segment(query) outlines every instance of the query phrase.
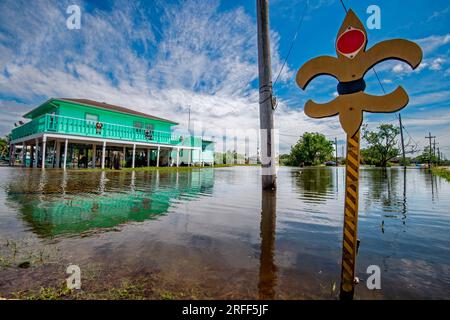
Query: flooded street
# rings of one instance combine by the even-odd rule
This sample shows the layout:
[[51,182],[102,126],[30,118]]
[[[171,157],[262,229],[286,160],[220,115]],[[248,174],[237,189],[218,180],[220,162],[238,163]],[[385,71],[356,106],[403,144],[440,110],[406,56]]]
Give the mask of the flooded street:
[[[281,167],[278,173],[278,191],[261,193],[259,167],[229,167],[231,168],[100,172],[0,168],[0,296],[13,297],[22,292],[33,292],[42,287],[57,287],[66,281],[65,269],[70,263],[81,267],[83,292],[101,297],[106,292],[132,284],[140,287],[139,294],[149,298],[181,299],[186,298],[217,298],[337,299],[339,292],[344,195],[344,167],[296,168]],[[360,173],[360,207],[358,232],[361,242],[357,259],[357,275],[360,280],[355,293],[355,299],[450,298],[450,183],[423,170],[394,168],[386,169],[363,168]],[[366,288],[367,268],[370,264],[381,267],[381,290],[371,291]]]

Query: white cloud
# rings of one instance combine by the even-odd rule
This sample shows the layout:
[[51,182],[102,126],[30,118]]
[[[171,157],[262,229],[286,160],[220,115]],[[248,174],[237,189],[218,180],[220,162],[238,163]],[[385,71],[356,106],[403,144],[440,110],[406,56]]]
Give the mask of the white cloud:
[[420,106],[418,105],[430,106],[437,103],[441,103],[443,102],[450,101],[450,90],[444,90],[440,91],[434,92],[429,92],[418,94],[416,94],[410,97],[410,101],[409,106]]
[[445,62],[445,59],[441,58],[436,58],[431,62],[430,69],[435,71],[443,69],[442,68],[442,64],[446,63]]
[[446,59],[442,57],[434,57],[436,58],[424,59],[418,67],[414,70],[411,69],[407,64],[403,63],[397,63],[392,66],[392,71],[397,74],[404,75],[402,74],[418,73],[424,70],[438,71],[442,69],[443,65],[447,63]]
[[442,46],[447,45],[450,41],[450,34],[445,34],[447,35],[432,35],[428,37],[415,40],[422,48],[424,52],[425,56],[431,53]]
[[[258,90],[250,84],[257,79],[257,55],[256,22],[242,7],[219,13],[219,1],[184,1],[177,5],[157,3],[161,7],[150,9],[124,1],[115,1],[112,10],[88,12],[82,5],[82,30],[68,30],[65,26],[65,10],[67,2],[36,1],[30,6],[27,1],[9,1],[0,3],[0,13],[1,17],[16,16],[15,19],[1,19],[6,22],[0,28],[0,59],[3,68],[0,72],[0,96],[15,97],[27,104],[31,108],[51,97],[68,97],[87,98],[121,105],[175,120],[186,126],[188,105],[191,105],[191,121],[202,121],[209,135],[219,135],[223,128],[255,128],[259,127],[258,112]],[[277,75],[282,63],[278,48],[280,37],[275,31],[271,31],[271,40],[273,75]],[[286,65],[278,81],[282,82],[292,78],[294,72]],[[158,15],[151,14],[150,10],[158,11]],[[161,21],[151,21],[159,16]],[[12,14],[21,11],[20,16]]]

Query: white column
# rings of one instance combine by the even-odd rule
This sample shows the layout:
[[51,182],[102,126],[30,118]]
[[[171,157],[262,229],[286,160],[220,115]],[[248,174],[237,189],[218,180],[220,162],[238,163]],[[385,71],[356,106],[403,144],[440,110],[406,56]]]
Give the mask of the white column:
[[65,139],[64,157],[63,168],[65,170],[67,165],[67,161],[68,149],[68,139]]
[[187,149],[188,155],[188,165],[190,168],[191,164],[192,150],[193,149]]
[[35,153],[34,162],[33,166],[36,168],[38,167],[38,163],[39,143],[38,139],[35,139]]
[[136,148],[136,144],[133,144],[132,160],[132,168],[135,168],[135,156]]
[[25,167],[26,165],[26,155],[27,151],[26,149],[27,147],[24,141],[22,144],[22,167]]
[[160,153],[160,146],[158,146],[157,153],[156,166],[159,167],[159,163]]
[[151,166],[150,165],[150,152],[151,154],[150,149],[148,149],[147,152],[147,167]]
[[47,140],[45,135],[43,136],[42,149],[42,169],[45,169],[45,165],[46,151],[46,140]]
[[106,148],[106,141],[103,141],[102,153],[102,157],[101,168],[103,169],[105,168],[105,164]]
[[94,142],[93,146],[93,150],[92,163],[92,168],[95,168],[96,166],[96,145]]
[[59,168],[60,166],[60,160],[61,146],[61,142],[59,141],[54,142],[56,143],[56,167]]
[[179,165],[179,153],[180,149],[178,146],[176,150],[177,150],[176,163],[177,168]]

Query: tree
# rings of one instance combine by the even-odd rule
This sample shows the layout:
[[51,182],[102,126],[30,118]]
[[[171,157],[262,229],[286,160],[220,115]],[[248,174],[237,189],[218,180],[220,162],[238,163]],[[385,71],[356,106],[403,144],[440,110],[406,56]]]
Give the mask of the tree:
[[333,157],[333,152],[334,150],[332,142],[326,139],[325,135],[318,133],[313,133],[305,132],[295,145],[291,149],[289,160],[289,164],[294,166],[307,165],[314,165],[325,162]]
[[290,165],[290,154],[281,154],[279,157],[279,164],[282,165]]
[[361,150],[361,154],[362,162],[366,164],[371,164],[380,167],[387,167],[388,161],[400,155],[399,147],[397,147],[398,143],[397,138],[400,132],[399,127],[389,124],[382,124],[378,126],[376,131],[369,131],[366,124],[362,129],[363,137],[367,144],[367,148]]
[[421,163],[426,163],[430,162],[433,163],[437,163],[438,157],[433,153],[433,149],[432,148],[430,153],[430,147],[428,146],[426,147],[425,147],[422,154],[417,157],[417,160]]
[[4,137],[6,138],[0,138],[0,158],[4,159],[4,158],[8,157],[9,153],[9,136]]

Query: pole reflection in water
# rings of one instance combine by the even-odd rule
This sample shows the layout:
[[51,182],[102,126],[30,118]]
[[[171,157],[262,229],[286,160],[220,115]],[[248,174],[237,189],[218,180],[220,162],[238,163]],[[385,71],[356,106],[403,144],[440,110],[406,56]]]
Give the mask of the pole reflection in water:
[[131,173],[131,179],[130,188],[133,193],[135,191],[136,177],[136,172],[133,170]]
[[67,177],[67,172],[65,169],[62,174],[61,184],[62,196],[65,197],[66,193],[67,183],[68,175]]
[[103,195],[105,193],[106,183],[107,182],[106,173],[105,171],[102,171],[100,175],[99,190],[100,194]]
[[38,188],[39,194],[39,198],[42,202],[45,198],[45,192],[44,192],[46,184],[48,179],[46,170],[41,170],[40,175]]
[[431,170],[429,170],[430,174],[431,185],[432,197],[432,198],[433,203],[435,199],[434,186],[434,176]]
[[262,205],[260,230],[261,244],[260,263],[259,282],[258,287],[259,295],[259,299],[275,299],[276,274],[277,268],[274,261],[275,240],[276,218],[276,191],[270,190],[262,190]]
[[403,170],[403,203],[402,216],[403,214],[402,221],[404,225],[406,223],[407,211],[407,206],[406,189],[406,166]]

